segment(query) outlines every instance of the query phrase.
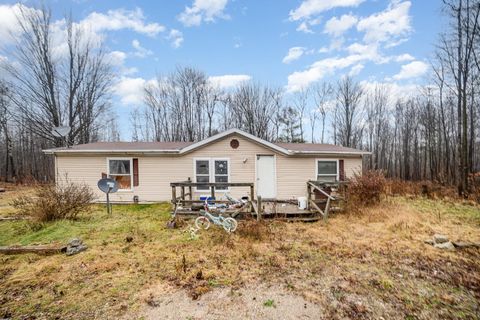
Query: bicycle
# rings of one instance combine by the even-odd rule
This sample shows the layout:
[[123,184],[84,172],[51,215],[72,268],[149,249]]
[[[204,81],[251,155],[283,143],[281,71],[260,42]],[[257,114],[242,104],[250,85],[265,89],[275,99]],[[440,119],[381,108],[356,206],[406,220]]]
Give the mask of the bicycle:
[[208,202],[206,199],[204,205],[204,210],[199,211],[203,214],[195,219],[195,225],[198,229],[202,229],[206,230],[210,227],[211,221],[215,224],[223,227],[229,233],[233,232],[237,229],[238,223],[234,218],[228,217],[226,218],[221,215],[215,216],[211,214],[208,206]]

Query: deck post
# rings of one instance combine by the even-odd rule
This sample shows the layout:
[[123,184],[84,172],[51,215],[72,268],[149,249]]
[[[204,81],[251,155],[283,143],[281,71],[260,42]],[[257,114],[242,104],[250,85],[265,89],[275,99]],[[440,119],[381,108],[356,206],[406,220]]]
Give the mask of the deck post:
[[307,210],[310,210],[310,202],[312,197],[311,194],[312,192],[309,182],[307,182]]
[[172,204],[176,204],[176,187],[174,186],[172,186]]
[[326,207],[325,206],[325,211],[324,220],[327,220],[329,212],[330,207],[330,203],[331,199],[330,196],[327,200]]
[[262,210],[262,198],[263,197],[259,196],[257,198],[257,206],[258,210],[257,217],[257,221],[260,221],[261,220]]
[[[190,184],[188,188],[189,192],[188,191],[189,195],[189,200],[192,200],[193,198],[192,187]],[[189,176],[187,181],[190,183],[191,182],[191,178]]]
[[181,188],[181,193],[182,205],[185,205],[185,188],[183,185]]
[[[254,199],[254,186],[253,182],[250,186],[250,200],[253,204]],[[252,205],[250,209],[250,212],[254,212],[254,210],[253,205]]]

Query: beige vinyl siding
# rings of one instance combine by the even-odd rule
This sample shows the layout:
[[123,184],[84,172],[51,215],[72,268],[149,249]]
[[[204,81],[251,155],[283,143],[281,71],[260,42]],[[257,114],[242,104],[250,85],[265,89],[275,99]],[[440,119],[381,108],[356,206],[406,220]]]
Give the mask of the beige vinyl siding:
[[[134,187],[132,191],[120,191],[112,196],[112,201],[132,201],[134,195],[138,195],[140,201],[162,201],[171,199],[171,191],[170,182],[186,180],[190,177],[194,181],[194,158],[229,158],[230,182],[256,182],[256,155],[261,154],[271,154],[276,156],[276,162],[277,198],[286,199],[306,195],[306,180],[315,179],[316,156],[302,157],[286,157],[236,134],[223,139],[181,156],[152,156],[126,155],[118,156],[123,158],[127,157],[138,158],[139,174],[139,186]],[[77,182],[85,182],[95,190],[99,200],[104,200],[105,196],[97,189],[97,182],[101,177],[102,172],[107,172],[107,159],[116,157],[110,154],[91,156],[93,155],[60,155],[56,157],[57,175],[59,182],[67,173],[69,180]],[[347,178],[351,176],[355,170],[361,171],[362,159],[358,158],[345,158],[345,171]],[[249,188],[231,188],[230,193],[237,198],[249,194]],[[234,138],[240,142],[238,149],[232,149],[229,142]],[[193,196],[197,197],[202,194],[208,194],[208,191],[199,191]],[[215,195],[221,198],[224,192]]]

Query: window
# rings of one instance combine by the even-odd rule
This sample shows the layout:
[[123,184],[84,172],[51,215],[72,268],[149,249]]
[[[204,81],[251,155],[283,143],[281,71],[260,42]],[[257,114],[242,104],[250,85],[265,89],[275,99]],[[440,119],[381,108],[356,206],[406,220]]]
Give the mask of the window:
[[117,159],[108,159],[108,176],[113,179],[116,180],[119,186],[119,190],[132,190],[132,184],[133,180],[132,175],[132,159],[128,158],[119,158]]
[[[197,160],[195,165],[196,167],[196,182],[199,183],[209,183],[210,181],[210,170],[209,160]],[[207,186],[197,186],[197,190],[207,190],[210,188]]]
[[331,182],[338,181],[338,160],[317,160],[317,179],[318,181],[322,181]]
[[[197,183],[207,183],[211,182],[218,183],[229,183],[229,163],[228,159],[209,159],[195,159],[195,178]],[[197,191],[209,190],[209,186],[197,186]],[[216,187],[216,190],[220,191],[224,191],[228,190],[228,186],[223,186]]]
[[[224,182],[228,183],[228,161],[226,160],[214,160],[214,165],[215,169],[214,171],[215,179],[215,183],[219,183]],[[224,185],[216,188],[218,190],[228,190],[228,186]]]

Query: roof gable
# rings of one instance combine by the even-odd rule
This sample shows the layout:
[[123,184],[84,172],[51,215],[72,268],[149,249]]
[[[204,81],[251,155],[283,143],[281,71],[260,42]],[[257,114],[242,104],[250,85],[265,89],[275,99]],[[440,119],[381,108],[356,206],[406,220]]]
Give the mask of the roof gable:
[[180,154],[187,153],[227,137],[234,134],[237,134],[264,146],[270,149],[272,149],[285,155],[289,154],[288,150],[276,144],[272,143],[248,133],[238,129],[231,129],[210,137],[192,144],[180,150]]

